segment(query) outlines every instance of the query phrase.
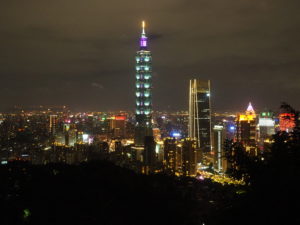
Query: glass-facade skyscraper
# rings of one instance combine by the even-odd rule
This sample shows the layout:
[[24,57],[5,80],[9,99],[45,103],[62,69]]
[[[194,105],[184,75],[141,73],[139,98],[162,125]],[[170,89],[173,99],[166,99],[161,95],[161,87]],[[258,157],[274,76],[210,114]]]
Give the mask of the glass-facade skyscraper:
[[136,58],[135,56],[136,64],[135,70],[136,84],[135,82],[136,87],[135,91],[136,99],[136,109],[135,116],[136,114],[135,137],[135,146],[144,146],[144,141],[146,136],[153,136],[152,129],[152,90],[151,92],[152,86],[152,57],[151,53],[148,49],[148,41],[145,32],[145,24],[143,20],[142,28],[142,32],[139,43],[139,51],[136,52]]
[[197,140],[197,146],[201,151],[202,153],[206,153],[211,152],[211,112],[210,89],[210,80],[206,80],[192,79],[189,84],[189,125],[188,132],[190,138]]

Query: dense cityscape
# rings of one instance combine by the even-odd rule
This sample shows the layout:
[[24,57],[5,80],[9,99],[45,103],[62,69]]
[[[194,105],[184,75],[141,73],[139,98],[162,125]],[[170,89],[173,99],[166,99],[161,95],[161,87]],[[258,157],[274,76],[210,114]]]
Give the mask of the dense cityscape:
[[186,100],[187,109],[181,111],[171,110],[162,111],[154,110],[155,102],[152,95],[156,90],[152,82],[160,77],[155,76],[155,57],[152,58],[151,45],[151,36],[148,36],[146,22],[142,21],[136,54],[132,59],[134,66],[132,73],[135,80],[134,89],[127,88],[134,96],[133,108],[129,110],[78,111],[67,105],[14,106],[0,113],[0,209],[2,213],[1,224],[157,224],[206,225],[229,224],[299,224],[300,220],[297,216],[299,196],[300,156],[300,116],[298,110],[287,102],[278,102],[278,107],[274,109],[256,109],[256,101],[240,102],[241,111],[228,111],[216,110],[212,107],[215,93],[214,82],[197,75],[189,77],[189,84],[180,88],[189,94]]
[[[210,168],[217,173],[224,174],[229,166],[225,156],[224,143],[225,139],[241,143],[249,154],[256,156],[261,154],[272,142],[272,136],[277,132],[281,131],[292,132],[295,126],[295,112],[290,108],[281,108],[279,114],[269,111],[256,113],[250,102],[244,113],[210,113],[210,108],[205,108],[208,115],[196,120],[194,115],[187,111],[177,112],[153,112],[151,120],[153,123],[151,128],[153,135],[147,137],[142,145],[137,146],[134,138],[136,134],[135,121],[135,114],[131,112],[95,112],[73,113],[65,106],[60,107],[46,108],[41,106],[34,109],[15,109],[14,113],[1,114],[0,122],[1,134],[1,165],[14,161],[27,161],[33,164],[61,163],[76,164],[97,159],[106,159],[111,160],[118,165],[133,169],[137,172],[148,173],[164,172],[175,175],[194,176],[202,170]],[[196,127],[192,133],[187,128],[192,126]],[[205,131],[200,133],[200,128]]]
[[189,93],[189,110],[178,112],[154,112],[152,108],[152,59],[151,52],[148,48],[148,39],[145,32],[145,22],[142,21],[142,31],[139,43],[140,47],[135,56],[136,66],[136,108],[135,112],[122,111],[118,112],[73,112],[66,106],[51,107],[39,106],[29,109],[15,107],[11,113],[1,114],[0,122],[1,130],[1,165],[18,160],[43,165],[49,163],[58,163],[77,164],[97,159],[106,159],[111,160],[118,165],[127,167],[144,174],[163,172],[174,175],[195,176],[205,168],[224,175],[230,166],[225,158],[224,141],[229,139],[234,143],[241,143],[250,156],[260,156],[272,141],[272,136],[277,132],[292,132],[298,120],[295,109],[283,102],[277,113],[268,110],[256,112],[250,102],[243,112],[213,112],[211,108],[211,94],[213,90],[210,80],[191,79],[189,86],[185,88]]

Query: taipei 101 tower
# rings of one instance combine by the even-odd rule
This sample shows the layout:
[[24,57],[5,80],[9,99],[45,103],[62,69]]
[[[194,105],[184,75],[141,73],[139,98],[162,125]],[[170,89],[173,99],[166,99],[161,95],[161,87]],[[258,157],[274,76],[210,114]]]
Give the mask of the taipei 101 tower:
[[136,118],[135,131],[135,146],[140,147],[144,146],[145,136],[153,136],[152,129],[152,68],[152,58],[151,53],[148,49],[148,41],[145,32],[145,23],[143,20],[142,25],[142,31],[141,36],[139,42],[139,51],[136,52],[135,61],[136,59],[135,74],[136,80],[135,84],[136,88],[135,90],[136,100],[135,104],[136,106],[136,110],[135,114]]

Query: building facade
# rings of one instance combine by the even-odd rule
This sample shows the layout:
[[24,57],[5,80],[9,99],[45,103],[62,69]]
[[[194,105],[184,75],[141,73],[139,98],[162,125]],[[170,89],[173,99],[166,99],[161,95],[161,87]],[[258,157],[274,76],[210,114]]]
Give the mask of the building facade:
[[170,174],[173,174],[187,176],[195,176],[197,172],[197,147],[196,149],[197,144],[196,140],[192,140],[188,138],[179,140],[175,138],[166,138],[164,141],[164,161],[165,171]]
[[280,107],[279,116],[279,131],[288,133],[293,131],[296,126],[299,126],[299,113],[293,108],[289,105],[287,103],[283,102]]
[[271,136],[275,134],[275,124],[274,113],[269,111],[265,112],[261,112],[259,116],[259,123],[258,121],[259,129],[259,138],[262,139],[266,139],[271,138]]
[[115,138],[125,138],[126,134],[126,116],[124,115],[118,115],[110,118],[110,129],[112,133],[112,137]]
[[192,79],[189,84],[189,119],[188,134],[189,138],[193,139],[197,141],[197,148],[200,149],[201,153],[207,153],[211,152],[212,148],[211,133],[211,111],[210,88],[210,80],[206,80]]
[[236,141],[242,143],[246,150],[247,151],[253,154],[257,154],[257,121],[256,114],[250,102],[248,106],[248,107],[245,113],[246,114],[241,114],[237,115],[236,122],[237,127],[236,128]]
[[166,138],[164,141],[164,159],[165,171],[168,173],[173,174],[178,173],[181,169],[181,153],[178,149],[178,141],[174,138]]
[[57,115],[50,115],[49,122],[49,133],[54,136],[55,135],[57,131],[57,128],[58,124],[57,125],[58,120],[57,122],[58,118]]
[[270,146],[272,137],[275,133],[275,124],[274,113],[270,111],[264,111],[259,114],[259,118],[258,125],[259,129],[258,142],[258,146],[261,151],[263,151],[265,148]]
[[222,172],[226,172],[227,168],[227,161],[225,155],[224,148],[224,144],[226,135],[226,131],[224,126],[222,125],[215,125],[213,128],[213,143],[214,161],[214,167],[217,171]]
[[182,159],[182,175],[185,176],[195,176],[197,172],[197,151],[196,146],[197,148],[197,143],[195,140],[185,139],[182,142],[182,147],[181,151]]

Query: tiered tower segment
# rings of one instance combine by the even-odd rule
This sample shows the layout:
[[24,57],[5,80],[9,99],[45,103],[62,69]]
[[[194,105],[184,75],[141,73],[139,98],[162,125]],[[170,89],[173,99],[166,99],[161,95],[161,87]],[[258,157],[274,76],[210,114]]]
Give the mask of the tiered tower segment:
[[152,68],[152,58],[151,53],[148,49],[148,41],[145,32],[145,23],[143,20],[142,25],[142,33],[140,39],[140,47],[139,51],[137,51],[135,59],[136,61],[135,75],[136,77],[136,93],[135,91],[136,99],[136,112],[135,141],[135,146],[144,146],[144,141],[146,136],[153,136],[152,129]]

